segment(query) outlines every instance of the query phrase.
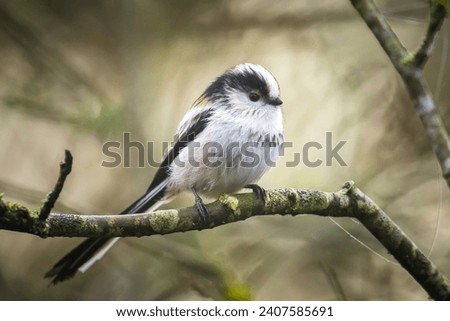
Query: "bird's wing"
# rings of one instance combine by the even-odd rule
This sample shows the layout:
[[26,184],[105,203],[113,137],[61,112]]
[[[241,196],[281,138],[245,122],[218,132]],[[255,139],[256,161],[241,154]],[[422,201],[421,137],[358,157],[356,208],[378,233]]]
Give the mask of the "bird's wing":
[[[211,110],[197,107],[190,110],[183,119],[178,129],[174,144],[167,153],[146,193],[120,213],[122,214],[137,213],[145,211],[156,206],[164,196],[167,184],[169,171],[169,166],[187,144],[195,139],[205,128],[211,115]],[[118,239],[98,238],[89,238],[80,244],[56,263],[52,269],[45,274],[45,278],[52,278],[52,283],[56,284],[67,279],[73,277],[78,270],[85,271],[96,261],[102,257]]]
[[182,121],[181,121],[174,139],[174,142],[171,147],[167,152],[164,159],[155,175],[153,180],[148,189],[150,191],[156,188],[160,184],[168,178],[169,168],[173,161],[186,146],[198,136],[205,128],[212,113],[212,109],[208,109],[200,107],[195,107],[188,111]]

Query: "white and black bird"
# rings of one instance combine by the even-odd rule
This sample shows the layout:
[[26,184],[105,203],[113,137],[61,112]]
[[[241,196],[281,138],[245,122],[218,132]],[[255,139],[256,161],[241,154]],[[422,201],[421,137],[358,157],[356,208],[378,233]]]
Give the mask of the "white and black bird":
[[[252,188],[264,201],[265,193],[256,183],[267,170],[274,166],[274,162],[281,152],[284,136],[279,85],[273,75],[260,65],[245,63],[228,70],[216,79],[195,102],[190,110],[185,114],[178,127],[174,142],[162,162],[145,194],[125,209],[120,214],[151,212],[180,192],[185,191],[192,191],[195,197],[195,204],[203,223],[207,224],[208,217],[206,209],[199,195],[216,196],[222,193],[233,193],[243,188]],[[57,262],[53,268],[45,274],[45,278],[52,278],[53,284],[72,278],[77,271],[85,272],[93,263],[101,258],[119,238],[88,238]]]

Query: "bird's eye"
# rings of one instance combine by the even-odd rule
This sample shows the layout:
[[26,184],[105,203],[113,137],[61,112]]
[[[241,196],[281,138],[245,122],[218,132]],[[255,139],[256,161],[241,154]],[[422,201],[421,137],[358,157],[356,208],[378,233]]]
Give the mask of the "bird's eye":
[[258,101],[260,99],[260,95],[258,93],[254,92],[253,92],[249,94],[249,99],[254,102]]

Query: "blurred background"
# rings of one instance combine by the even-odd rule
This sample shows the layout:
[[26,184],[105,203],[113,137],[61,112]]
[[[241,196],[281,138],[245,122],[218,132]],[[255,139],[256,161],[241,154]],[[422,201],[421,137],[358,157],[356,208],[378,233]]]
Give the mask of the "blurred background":
[[[102,145],[109,141],[122,142],[124,132],[130,133],[133,141],[154,142],[154,148],[145,151],[156,161],[162,158],[162,143],[171,141],[177,125],[190,106],[214,78],[230,67],[243,62],[260,63],[274,74],[281,86],[287,140],[293,144],[260,183],[266,188],[293,187],[337,191],[346,180],[352,180],[384,209],[446,275],[450,276],[450,192],[441,178],[440,169],[400,79],[375,39],[348,1],[325,0],[241,1],[207,0],[99,1],[20,0],[0,2],[0,190],[6,198],[37,208],[55,181],[66,148],[74,155],[74,166],[56,208],[59,212],[94,214],[119,212],[145,191],[155,171],[154,167],[139,168],[137,153],[134,149],[129,167],[103,167],[101,162],[111,160],[102,153]],[[357,222],[343,218],[336,221],[365,245],[359,244],[329,219],[307,215],[294,217],[260,217],[210,230],[162,236],[123,239],[85,274],[79,274],[72,280],[52,288],[42,275],[81,239],[47,239],[6,231],[0,231],[0,300],[212,300],[234,299],[275,300],[427,300],[427,295],[420,287]],[[376,1],[406,46],[413,50],[420,40],[427,22],[428,1],[416,0]],[[426,75],[448,129],[450,125],[449,21],[439,33],[434,53],[426,68]],[[339,153],[347,166],[335,162],[326,167],[325,150],[310,151],[310,160],[323,159],[322,166],[288,165],[305,144],[314,140],[325,146],[326,132],[332,132],[334,145],[341,141],[347,141]],[[185,195],[176,199],[169,207],[192,206],[192,197]]]

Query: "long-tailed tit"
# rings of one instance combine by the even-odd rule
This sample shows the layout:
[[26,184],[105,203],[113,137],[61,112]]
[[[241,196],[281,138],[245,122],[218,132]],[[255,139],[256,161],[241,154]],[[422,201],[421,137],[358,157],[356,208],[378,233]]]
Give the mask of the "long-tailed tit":
[[[206,209],[198,193],[203,195],[216,196],[221,193],[233,193],[245,187],[250,188],[264,200],[265,191],[255,184],[268,169],[272,167],[281,150],[284,139],[283,122],[279,86],[273,75],[261,66],[247,63],[228,70],[214,81],[196,101],[180,122],[172,147],[168,151],[146,193],[124,210],[120,214],[151,212],[180,192],[185,191],[193,191],[195,198],[195,204],[203,224],[207,224],[208,217]],[[88,238],[59,261],[55,265],[44,277],[52,278],[53,284],[69,279],[78,271],[84,272],[105,254],[119,238]]]

